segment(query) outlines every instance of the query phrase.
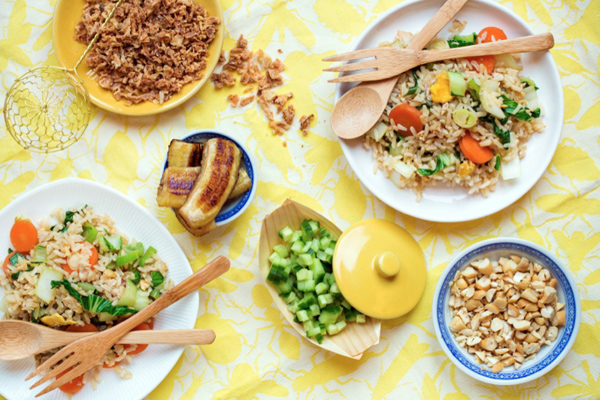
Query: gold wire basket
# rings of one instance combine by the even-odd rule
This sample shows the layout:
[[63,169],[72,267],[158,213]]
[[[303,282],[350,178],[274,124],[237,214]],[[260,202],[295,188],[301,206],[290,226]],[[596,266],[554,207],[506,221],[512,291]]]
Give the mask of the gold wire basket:
[[[91,112],[91,107],[88,93],[83,86],[83,83],[76,70],[100,36],[100,29],[73,68],[50,66],[37,67],[18,77],[7,93],[4,106],[4,115],[6,128],[15,141],[28,150],[45,153],[60,151],[70,146],[80,139],[89,124]],[[106,18],[101,28],[107,24],[123,0],[119,0]]]

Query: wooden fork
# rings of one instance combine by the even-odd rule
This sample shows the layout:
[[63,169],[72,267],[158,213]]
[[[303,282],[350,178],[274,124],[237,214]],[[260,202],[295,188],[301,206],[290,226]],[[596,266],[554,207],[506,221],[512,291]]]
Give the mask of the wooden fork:
[[89,337],[82,338],[63,348],[28,375],[25,380],[29,379],[54,366],[45,376],[30,387],[32,389],[62,373],[65,373],[35,396],[38,397],[59,387],[94,367],[118,340],[139,324],[147,320],[154,315],[209,282],[223,274],[229,269],[230,263],[226,257],[220,256],[164,294],[158,299],[142,310],[126,320],[112,328]]
[[548,33],[540,34],[470,46],[448,49],[430,51],[405,49],[379,48],[364,49],[328,57],[322,61],[344,61],[374,57],[375,59],[328,68],[323,71],[349,72],[370,69],[374,69],[374,71],[342,76],[327,82],[349,82],[381,80],[407,71],[417,66],[427,63],[450,59],[489,55],[530,52],[551,49],[554,44],[553,34]]

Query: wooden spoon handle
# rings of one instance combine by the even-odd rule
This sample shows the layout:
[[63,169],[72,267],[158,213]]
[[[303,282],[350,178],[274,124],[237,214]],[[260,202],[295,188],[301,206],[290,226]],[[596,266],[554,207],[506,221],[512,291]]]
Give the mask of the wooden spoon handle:
[[216,336],[214,331],[210,329],[175,329],[171,330],[141,331],[131,331],[120,339],[117,343],[136,344],[162,344],[185,345],[199,345],[210,344],[214,342]]
[[455,15],[463,6],[468,0],[447,0],[431,19],[411,40],[407,47],[408,49],[415,50],[421,50],[430,42]]
[[[162,344],[185,345],[196,345],[211,344],[216,337],[214,331],[209,329],[174,329],[172,330],[161,330],[131,331],[118,340],[117,343],[128,344]],[[77,333],[73,332],[60,332],[60,335],[56,334],[45,338],[43,343],[33,354],[41,353],[51,349],[67,345],[79,339],[98,334],[94,332]]]
[[514,53],[532,52],[534,51],[547,50],[553,47],[554,43],[553,35],[549,33],[540,34],[505,40],[457,48],[432,51],[425,51],[419,52],[419,60],[420,64],[456,58]]
[[192,275],[164,294],[158,299],[142,310],[126,320],[106,332],[107,337],[110,335],[114,343],[124,335],[138,325],[151,317],[207,283],[220,276],[224,273],[229,270],[230,264],[229,260],[223,256],[219,256],[208,264],[203,268]]

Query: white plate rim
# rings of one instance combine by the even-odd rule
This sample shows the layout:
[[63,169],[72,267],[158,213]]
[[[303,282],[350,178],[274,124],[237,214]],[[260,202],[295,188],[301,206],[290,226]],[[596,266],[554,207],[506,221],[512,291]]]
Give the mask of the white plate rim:
[[[435,222],[465,222],[485,217],[505,209],[525,195],[539,180],[549,166],[560,141],[564,115],[564,98],[562,90],[561,81],[556,64],[549,51],[543,57],[543,62],[549,63],[550,67],[547,72],[551,74],[550,79],[558,84],[558,89],[552,94],[556,96],[555,105],[559,110],[554,114],[559,123],[550,127],[546,126],[543,132],[537,135],[543,135],[544,139],[550,139],[550,146],[552,151],[542,154],[543,161],[538,163],[539,167],[527,182],[505,199],[493,203],[488,201],[488,207],[478,213],[459,212],[431,213],[431,209],[421,206],[416,200],[416,196],[411,189],[395,189],[402,192],[409,192],[408,201],[394,201],[393,194],[385,193],[386,189],[377,186],[372,172],[374,160],[367,168],[361,169],[354,157],[353,149],[349,145],[350,141],[338,138],[343,152],[350,166],[360,180],[370,192],[387,205],[402,213],[424,220]],[[356,40],[349,51],[357,50],[360,43],[388,18],[403,9],[417,4],[430,3],[431,9],[436,11],[443,2],[442,0],[411,0],[399,4],[378,17]],[[490,0],[471,0],[463,8],[467,7],[471,4],[476,3],[491,7],[499,13],[503,13],[512,19],[531,34],[535,34],[531,27],[519,16],[511,10]],[[502,189],[502,182],[498,182],[496,192],[492,192],[487,199],[478,194],[474,195],[467,195],[467,198],[478,196],[480,201],[489,200],[495,193],[499,193]],[[344,84],[337,84],[335,92],[335,103],[348,89],[343,89]],[[379,170],[377,174],[383,174]],[[370,151],[360,147],[365,151]],[[548,118],[544,120],[545,124]]]
[[[432,320],[436,336],[440,345],[447,356],[462,372],[471,377],[483,382],[498,385],[515,385],[525,383],[541,377],[556,367],[568,354],[576,339],[581,321],[581,303],[576,283],[569,269],[556,257],[545,248],[532,242],[522,239],[507,237],[499,237],[481,241],[463,250],[450,261],[442,273],[436,285],[432,302]],[[542,254],[552,261],[558,269],[562,272],[564,279],[563,283],[568,282],[571,293],[572,292],[576,309],[573,312],[572,322],[568,320],[566,325],[573,324],[573,330],[560,351],[550,363],[536,372],[524,377],[516,379],[494,379],[475,373],[458,360],[443,339],[440,324],[447,323],[446,319],[440,321],[438,314],[438,305],[441,291],[445,281],[449,274],[464,257],[480,249],[495,244],[512,244],[529,248]],[[561,341],[561,336],[566,334],[565,329],[562,329],[556,341],[551,344],[550,351],[554,352],[558,342]],[[540,360],[534,359],[536,365]]]
[[[19,206],[30,199],[44,194],[44,192],[57,190],[72,185],[76,185],[88,188],[93,191],[102,192],[124,207],[133,207],[145,217],[145,227],[157,230],[165,242],[160,244],[152,243],[153,247],[157,247],[160,256],[162,251],[158,248],[172,248],[174,262],[167,263],[170,271],[182,269],[176,273],[182,276],[177,280],[173,280],[177,283],[194,273],[187,258],[171,234],[162,223],[157,220],[149,211],[133,200],[116,190],[95,182],[78,178],[66,178],[44,184],[19,196],[0,211],[0,220],[8,216],[22,215]],[[134,394],[123,390],[123,399],[144,398],[162,382],[180,358],[186,346],[153,345],[155,351],[161,352],[160,356],[169,358],[168,362],[162,360],[154,370],[154,376],[152,382],[144,382],[143,389]],[[184,308],[185,315],[182,328],[194,328],[199,308],[199,291],[195,291],[171,307]],[[8,400],[21,400],[3,388],[3,380],[0,380],[0,394]],[[44,397],[49,399],[66,399],[68,395],[56,390]],[[107,383],[103,380],[89,397],[102,398],[102,386]],[[47,204],[48,216],[51,210],[60,207],[66,208],[71,205],[55,204]],[[114,220],[115,224],[118,230],[128,237],[132,237],[131,233],[120,228],[120,221]],[[124,368],[130,370],[136,369],[136,358],[140,357],[135,355],[132,364]],[[31,390],[28,398],[32,398],[40,390]],[[12,362],[0,361],[0,367],[8,365]],[[156,316],[169,312],[169,307]],[[144,364],[138,359],[137,369]],[[93,207],[95,202],[91,199],[88,203]],[[33,361],[30,358],[16,362]],[[28,387],[28,383],[23,382],[23,386]],[[91,385],[87,383],[84,390]],[[71,198],[64,203],[72,202]],[[133,380],[135,380],[135,372],[133,372]],[[125,380],[121,382],[130,382],[130,380]],[[111,400],[118,400],[117,396]],[[78,393],[82,399],[82,393]]]

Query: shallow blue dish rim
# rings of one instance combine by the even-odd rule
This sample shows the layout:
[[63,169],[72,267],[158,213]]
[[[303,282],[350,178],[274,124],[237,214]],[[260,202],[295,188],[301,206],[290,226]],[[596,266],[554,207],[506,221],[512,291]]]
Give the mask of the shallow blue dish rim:
[[[442,274],[436,287],[432,309],[433,321],[436,335],[444,351],[454,364],[468,375],[481,381],[498,385],[513,385],[527,382],[540,377],[558,365],[566,355],[574,343],[578,332],[581,316],[581,307],[576,285],[569,271],[557,258],[544,248],[534,243],[522,239],[510,238],[495,238],[482,241],[464,250],[451,261]],[[525,362],[518,371],[510,367],[497,374],[487,368],[482,370],[480,365],[476,364],[473,356],[465,352],[461,351],[448,327],[448,302],[451,282],[456,272],[464,267],[473,259],[487,254],[493,251],[514,251],[526,254],[546,267],[558,281],[558,287],[564,296],[566,316],[566,325],[560,328],[558,337],[551,345],[550,350],[544,356]]]

